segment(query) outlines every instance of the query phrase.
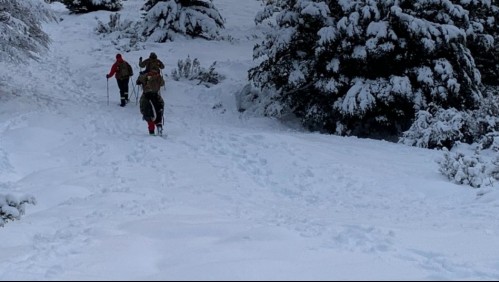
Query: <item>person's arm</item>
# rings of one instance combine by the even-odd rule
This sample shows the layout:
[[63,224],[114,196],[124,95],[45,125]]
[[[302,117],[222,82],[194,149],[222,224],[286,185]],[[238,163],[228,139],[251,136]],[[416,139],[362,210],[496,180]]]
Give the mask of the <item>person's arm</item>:
[[165,67],[165,66],[162,61],[158,59],[159,63],[159,65],[160,69],[164,69]]
[[139,61],[139,67],[142,68],[146,67],[147,65],[148,59],[147,59],[144,61],[142,61],[142,56]]
[[110,73],[105,76],[108,78],[109,78],[113,76],[114,76],[115,72],[116,74],[117,68],[117,63],[114,63],[111,68]]

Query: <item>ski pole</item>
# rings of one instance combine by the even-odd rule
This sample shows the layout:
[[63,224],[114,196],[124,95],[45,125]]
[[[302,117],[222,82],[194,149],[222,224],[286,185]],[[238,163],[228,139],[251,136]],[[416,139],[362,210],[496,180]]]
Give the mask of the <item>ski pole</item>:
[[[163,75],[163,72],[160,68],[161,77],[162,75],[163,79],[165,79]],[[163,89],[167,90],[166,89],[166,81],[163,86]]]
[[135,90],[135,83],[133,81],[133,76],[131,81],[132,83],[132,87],[133,93],[135,96],[136,98],[137,96],[137,94]]
[[[138,85],[137,85],[137,92],[138,94],[140,90],[140,86]],[[138,98],[139,100],[138,95],[137,93],[136,100],[136,106],[138,103]]]
[[[142,74],[142,67],[141,69],[140,64],[137,64],[137,66],[139,69],[139,78]],[[137,87],[137,93],[141,92],[140,91],[140,88],[144,86],[140,85],[140,87],[138,84]],[[138,96],[137,94],[136,100],[136,104],[138,104]],[[140,62],[142,62],[142,57],[140,57]]]
[[107,104],[109,107],[109,90],[108,77],[106,80],[107,84],[106,82],[107,86]]

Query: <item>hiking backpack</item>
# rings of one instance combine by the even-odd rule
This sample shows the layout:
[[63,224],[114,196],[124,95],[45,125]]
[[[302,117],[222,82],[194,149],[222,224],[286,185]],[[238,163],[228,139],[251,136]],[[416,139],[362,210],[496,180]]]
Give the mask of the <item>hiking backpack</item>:
[[129,64],[125,61],[119,63],[117,67],[116,77],[119,79],[123,79],[133,76],[133,70]]
[[164,80],[159,72],[151,71],[150,72],[144,75],[143,88],[145,93],[154,92],[156,93],[160,91],[161,86],[163,86],[165,82],[164,81]]
[[148,63],[147,61],[146,70],[149,71],[153,71],[160,72],[163,66],[164,69],[164,67],[161,62],[157,59],[149,59]]

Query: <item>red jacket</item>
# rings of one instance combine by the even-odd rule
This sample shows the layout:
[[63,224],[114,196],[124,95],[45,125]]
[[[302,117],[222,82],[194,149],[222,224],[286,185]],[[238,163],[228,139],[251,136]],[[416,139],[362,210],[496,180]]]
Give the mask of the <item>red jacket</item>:
[[119,64],[123,62],[124,61],[120,55],[118,58],[117,56],[116,62],[112,65],[109,75],[108,73],[108,77],[113,77],[115,74],[117,70]]

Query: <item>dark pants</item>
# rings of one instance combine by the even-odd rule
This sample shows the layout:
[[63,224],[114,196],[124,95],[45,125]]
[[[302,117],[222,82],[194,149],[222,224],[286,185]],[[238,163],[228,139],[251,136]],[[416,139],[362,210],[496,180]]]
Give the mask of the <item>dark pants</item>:
[[163,119],[164,105],[164,101],[161,96],[157,93],[144,93],[140,99],[140,110],[143,116],[143,119],[147,121],[149,130],[154,130],[154,125],[162,125]]
[[124,106],[128,100],[129,99],[128,94],[129,96],[129,78],[124,78],[126,79],[117,79],[117,83],[120,91],[120,98],[121,106]]
[[147,126],[149,130],[149,133],[153,133],[155,126],[163,126],[163,114],[165,106],[165,102],[161,96],[157,93],[153,93],[149,92],[150,93],[144,93],[140,98],[140,111],[144,120],[147,121]]
[[154,121],[155,124],[162,124],[164,106],[164,102],[162,98],[159,94],[155,93],[145,93],[145,98],[149,101],[148,105],[152,113],[153,110],[154,112],[154,116],[156,116],[156,118]]

